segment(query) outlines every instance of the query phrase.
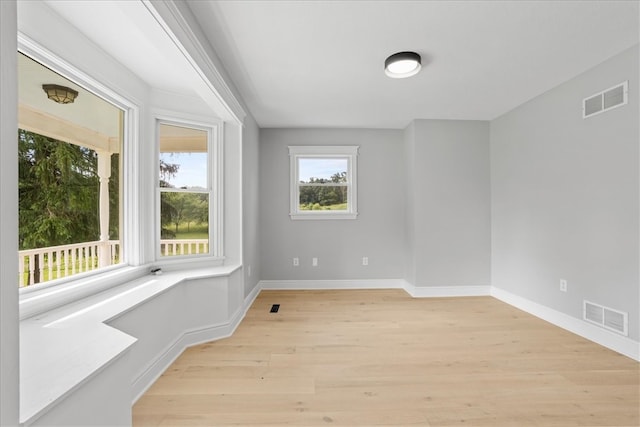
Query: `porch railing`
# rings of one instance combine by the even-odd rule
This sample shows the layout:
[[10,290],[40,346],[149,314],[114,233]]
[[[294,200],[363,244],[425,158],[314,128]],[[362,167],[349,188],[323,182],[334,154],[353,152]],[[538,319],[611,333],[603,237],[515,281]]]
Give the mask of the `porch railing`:
[[119,241],[111,240],[104,243],[99,241],[86,242],[19,251],[19,286],[21,287],[69,276],[79,273],[93,270],[100,267],[99,262],[99,249],[104,244],[109,252],[109,265],[118,263],[120,248]]
[[163,239],[160,241],[161,247],[161,254],[164,256],[187,255],[206,253],[209,251],[209,243],[208,239]]
[[[104,243],[97,241],[25,250],[19,251],[19,286],[23,287],[80,273],[97,269],[106,265],[100,265],[99,251],[102,245],[106,246],[109,253],[108,265],[118,264],[120,256],[120,242],[116,240],[110,240]],[[161,254],[165,256],[188,255],[206,253],[210,250],[208,239],[164,239],[160,241],[161,247]]]

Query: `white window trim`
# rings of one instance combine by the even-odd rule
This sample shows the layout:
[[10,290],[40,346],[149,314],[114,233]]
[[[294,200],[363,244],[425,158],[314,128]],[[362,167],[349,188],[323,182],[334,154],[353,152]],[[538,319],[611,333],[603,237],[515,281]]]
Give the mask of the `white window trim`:
[[204,254],[165,256],[161,254],[160,245],[160,197],[161,191],[173,191],[160,188],[157,170],[154,167],[156,192],[155,203],[155,257],[157,265],[166,266],[195,262],[210,261],[209,265],[222,265],[225,259],[223,251],[224,246],[223,189],[224,166],[223,137],[223,121],[207,121],[200,118],[179,113],[163,112],[156,111],[155,122],[156,159],[154,165],[158,164],[160,155],[159,136],[159,125],[164,124],[185,127],[206,131],[208,136],[208,147],[207,165],[208,169],[207,184],[207,191],[194,191],[208,194],[210,202],[209,207],[209,252]]
[[[356,219],[358,214],[357,205],[357,159],[359,146],[289,146],[290,166],[290,216],[292,220],[322,220],[345,219]],[[315,158],[346,158],[348,162],[347,179],[348,184],[347,201],[348,210],[344,211],[325,211],[321,210],[313,211],[301,211],[299,208],[299,179],[298,160],[301,158]]]
[[[22,304],[23,296],[34,292],[38,292],[64,284],[76,283],[87,280],[99,283],[101,275],[105,277],[105,283],[112,287],[110,278],[120,270],[124,274],[134,266],[141,264],[141,243],[132,237],[140,234],[140,223],[136,220],[139,216],[140,209],[139,198],[141,181],[137,169],[139,154],[139,141],[140,109],[138,105],[54,54],[27,36],[18,32],[18,52],[22,53],[115,106],[123,111],[124,129],[122,150],[123,154],[122,176],[125,177],[121,201],[124,207],[121,232],[122,236],[121,245],[123,256],[120,264],[84,273],[74,275],[26,287],[19,289]],[[75,296],[69,295],[69,301],[76,300]],[[23,318],[23,312],[19,317]]]

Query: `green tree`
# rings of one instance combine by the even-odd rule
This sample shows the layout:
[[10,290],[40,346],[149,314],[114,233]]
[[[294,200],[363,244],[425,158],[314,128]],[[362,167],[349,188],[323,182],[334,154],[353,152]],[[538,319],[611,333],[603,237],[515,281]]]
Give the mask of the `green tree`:
[[180,224],[186,223],[189,231],[190,224],[194,222],[200,223],[207,222],[208,218],[208,206],[206,194],[183,192],[164,192],[162,196],[164,204],[169,208],[165,219],[170,222],[171,226],[174,228],[173,233],[177,235]]
[[[19,250],[31,249],[75,243],[99,240],[99,179],[97,175],[97,155],[95,151],[21,129],[18,131],[19,207]],[[112,177],[110,181],[110,209],[111,213],[110,228],[112,235],[118,235],[118,206],[119,166],[117,159],[112,164]],[[34,283],[40,282],[39,271],[40,258],[35,256]]]
[[299,189],[300,204],[302,209],[315,210],[320,210],[333,205],[342,204],[347,202],[347,190],[345,186],[339,185],[330,185],[335,184],[347,183],[347,175],[346,171],[334,173],[329,179],[325,178],[320,178],[310,177],[308,184],[324,184],[322,185],[301,185]]
[[[197,193],[165,191],[161,193],[161,237],[167,239],[176,238],[180,224],[186,223],[188,232],[192,223],[208,223],[208,199],[207,194]],[[169,183],[169,179],[173,177],[178,173],[180,165],[176,164],[168,163],[161,159],[159,164],[160,172],[160,188],[175,188]]]
[[97,155],[93,150],[64,142],[20,129],[18,134],[19,160],[19,249],[28,249],[97,240],[99,236],[98,200],[99,194],[99,180],[97,174]]
[[[173,219],[177,214],[176,209],[171,202],[170,197],[165,197],[168,193],[161,193],[160,203],[161,203],[160,215],[161,225],[161,238],[166,239],[175,238],[175,232],[170,229]],[[166,163],[164,160],[160,159],[159,166],[159,174],[160,172],[159,184],[161,188],[171,188],[173,187],[169,182],[169,178],[174,177],[177,173],[179,169],[179,164]]]

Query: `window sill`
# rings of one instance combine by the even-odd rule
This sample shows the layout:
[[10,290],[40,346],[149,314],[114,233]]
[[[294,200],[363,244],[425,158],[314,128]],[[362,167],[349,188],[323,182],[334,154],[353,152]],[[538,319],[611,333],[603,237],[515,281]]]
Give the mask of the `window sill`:
[[104,323],[129,311],[173,287],[188,280],[232,275],[241,265],[223,266],[166,272],[160,275],[147,274],[90,297],[31,317],[20,322],[20,423],[27,423],[37,419],[59,401],[123,354],[137,339]]
[[223,268],[224,258],[204,257],[166,257],[155,263],[136,267],[126,266],[115,266],[107,270],[54,281],[20,289],[19,306],[21,320],[43,313],[56,308],[91,296],[122,284],[127,283],[147,275],[152,267],[161,267],[163,271],[183,271],[188,268],[192,269]]
[[290,214],[291,220],[352,220],[357,219],[357,213],[325,213],[322,211],[318,211],[313,213],[294,213]]

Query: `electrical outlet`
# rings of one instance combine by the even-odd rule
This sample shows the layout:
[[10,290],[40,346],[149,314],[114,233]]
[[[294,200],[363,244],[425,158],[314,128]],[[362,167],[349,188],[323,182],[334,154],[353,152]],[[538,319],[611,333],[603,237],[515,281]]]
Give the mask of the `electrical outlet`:
[[299,259],[298,257],[294,257],[293,260],[293,266],[299,266]]
[[247,269],[248,278],[249,277],[251,277],[251,266],[249,265]]
[[363,257],[362,260],[362,265],[364,266],[368,266],[369,262],[368,257]]
[[318,265],[318,258],[314,258],[316,257],[312,258],[312,266],[317,267]]
[[568,286],[567,280],[561,279],[560,282],[560,291],[565,292],[567,292]]

